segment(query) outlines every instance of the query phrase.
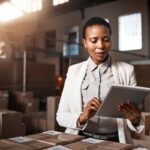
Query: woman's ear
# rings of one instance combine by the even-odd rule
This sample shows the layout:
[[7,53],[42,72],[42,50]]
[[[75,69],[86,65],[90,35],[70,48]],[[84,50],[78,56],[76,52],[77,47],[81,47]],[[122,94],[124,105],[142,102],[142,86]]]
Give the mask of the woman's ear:
[[86,49],[87,46],[86,45],[85,39],[82,39],[82,43]]

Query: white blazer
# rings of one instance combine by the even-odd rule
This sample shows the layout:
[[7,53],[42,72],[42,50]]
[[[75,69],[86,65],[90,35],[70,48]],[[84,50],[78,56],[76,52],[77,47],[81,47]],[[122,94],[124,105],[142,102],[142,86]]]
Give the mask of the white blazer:
[[[81,63],[70,66],[68,70],[67,76],[64,87],[61,97],[57,113],[57,117],[56,118],[60,126],[66,127],[66,133],[77,134],[79,133],[79,130],[84,130],[82,129],[77,127],[77,121],[79,117],[82,112],[82,106],[81,89],[81,85],[86,72],[88,61],[86,61]],[[113,60],[111,65],[115,83],[120,84],[134,86],[136,85],[136,81],[135,77],[134,68],[133,66],[123,62],[117,62]],[[118,119],[118,127],[119,139],[121,143],[126,143],[131,140],[130,139],[128,140],[127,141],[125,133],[124,131],[126,122],[122,119]]]

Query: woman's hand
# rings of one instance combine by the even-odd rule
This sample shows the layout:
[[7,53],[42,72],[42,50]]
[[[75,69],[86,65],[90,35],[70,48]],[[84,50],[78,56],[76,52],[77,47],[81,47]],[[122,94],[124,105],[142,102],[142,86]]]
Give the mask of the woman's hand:
[[95,116],[95,115],[97,111],[101,105],[103,103],[97,98],[95,97],[91,99],[86,105],[84,109],[82,114],[80,115],[79,119],[79,123],[82,124],[83,124],[88,120],[94,116]]
[[141,111],[137,106],[136,104],[130,101],[126,103],[120,103],[122,104],[118,105],[118,111],[120,112],[127,118],[131,121],[134,126],[138,125],[140,120],[141,112]]

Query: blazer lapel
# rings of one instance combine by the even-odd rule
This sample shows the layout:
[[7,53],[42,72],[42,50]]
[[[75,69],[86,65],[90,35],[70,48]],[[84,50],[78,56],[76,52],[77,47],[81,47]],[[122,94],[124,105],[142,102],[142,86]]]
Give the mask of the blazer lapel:
[[83,62],[81,67],[78,71],[78,74],[76,76],[77,81],[75,81],[76,83],[74,89],[74,99],[75,105],[74,106],[76,110],[76,111],[81,112],[82,112],[82,102],[81,89],[81,85],[85,75],[87,67],[88,61],[84,61],[86,62]]
[[120,84],[121,82],[119,76],[118,70],[116,62],[112,60],[111,67],[112,65],[112,71],[114,78],[115,84]]

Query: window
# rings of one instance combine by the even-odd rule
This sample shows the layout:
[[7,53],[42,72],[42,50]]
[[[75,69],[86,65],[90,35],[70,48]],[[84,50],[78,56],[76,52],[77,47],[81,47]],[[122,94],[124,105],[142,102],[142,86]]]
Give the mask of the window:
[[142,24],[141,13],[135,13],[133,14],[121,16],[119,18],[119,49],[120,51],[133,50],[137,50],[142,48]]
[[6,57],[5,49],[6,45],[6,43],[5,42],[0,40],[0,59],[5,59]]
[[68,2],[70,1],[68,0],[53,0],[53,4],[54,6]]
[[15,6],[17,8],[24,12],[29,13],[38,11],[42,9],[42,0],[20,0],[22,1],[18,0],[11,0],[11,4]]
[[10,0],[10,2],[5,2],[0,5],[0,22],[7,22],[13,20],[17,18],[33,12],[40,11],[42,8],[42,0]]
[[68,32],[67,30],[67,34],[65,36],[65,41],[68,41],[64,43],[63,54],[63,56],[73,56],[78,55],[79,51],[79,43],[78,45],[79,41],[79,27],[75,27],[71,28]]
[[[19,10],[13,7],[10,3],[6,2],[6,3],[0,5],[0,20],[1,22],[5,22],[13,20],[15,18],[19,18],[17,17],[23,16],[23,12],[22,12]],[[9,13],[8,11],[9,9]]]
[[[56,31],[54,30],[52,30],[45,33],[45,48],[47,52],[49,52],[54,51],[56,46]],[[50,50],[51,50],[52,51],[50,51]]]

